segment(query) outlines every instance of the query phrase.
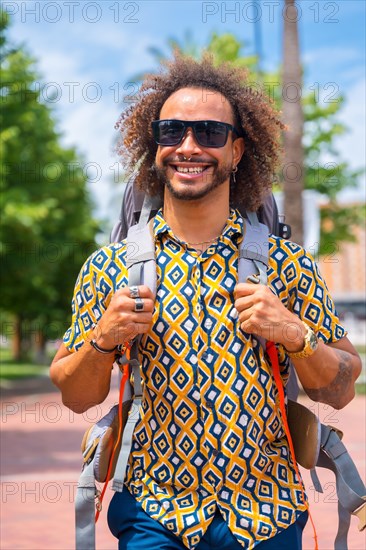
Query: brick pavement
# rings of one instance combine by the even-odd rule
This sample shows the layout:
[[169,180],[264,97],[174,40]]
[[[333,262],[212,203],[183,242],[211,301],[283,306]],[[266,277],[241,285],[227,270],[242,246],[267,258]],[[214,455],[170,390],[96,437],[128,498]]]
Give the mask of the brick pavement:
[[[117,392],[113,391],[106,402],[82,415],[76,415],[62,406],[59,393],[47,386],[47,393],[33,393],[29,395],[16,395],[16,391],[4,393],[1,405],[2,414],[1,427],[2,436],[1,455],[1,517],[0,546],[2,550],[70,550],[74,548],[74,510],[73,503],[75,487],[80,467],[80,443],[83,432],[93,422],[107,412],[117,399]],[[343,411],[336,411],[321,404],[310,403],[311,408],[325,421],[345,431],[345,441],[364,479],[365,477],[365,423],[366,401],[364,397],[359,396]],[[308,472],[303,472],[313,516],[317,528],[320,550],[332,550],[338,516],[334,490],[335,484],[331,474],[321,469],[319,474],[324,490],[322,496],[314,492]],[[97,550],[115,550],[118,545],[106,526],[106,510],[112,491],[108,489],[102,514],[97,526]],[[357,532],[357,519],[353,517],[349,538],[349,550],[366,550],[366,534]],[[308,523],[304,537],[304,550],[314,549],[311,529]],[[32,386],[33,392],[38,390]]]

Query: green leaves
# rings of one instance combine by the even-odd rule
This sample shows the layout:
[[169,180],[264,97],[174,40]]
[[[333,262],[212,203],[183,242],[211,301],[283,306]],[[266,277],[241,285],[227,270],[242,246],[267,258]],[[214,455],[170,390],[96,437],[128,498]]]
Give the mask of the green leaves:
[[319,253],[326,254],[334,247],[334,243],[338,243],[342,241],[356,242],[357,238],[355,228],[364,226],[366,219],[366,206],[360,204],[349,206],[342,206],[333,201],[321,209],[321,215],[322,229]]
[[241,49],[245,46],[245,43],[237,40],[235,36],[229,33],[225,33],[220,35],[213,33],[209,44],[207,47],[207,51],[213,54],[217,65],[218,65],[224,62],[230,62],[236,66],[241,67],[245,67],[253,71],[254,71],[257,64],[257,56],[248,56],[242,57],[240,54]]
[[[0,195],[2,210],[0,222],[0,257],[2,264],[0,283],[2,290],[2,308],[29,327],[36,327],[38,332],[47,333],[47,328],[54,323],[65,325],[70,317],[70,302],[73,288],[78,271],[88,255],[96,248],[95,236],[99,229],[98,223],[93,219],[91,202],[87,189],[87,177],[80,168],[82,161],[75,149],[62,147],[51,107],[41,100],[41,83],[33,61],[23,49],[15,49],[7,44],[5,39],[5,54],[0,76],[0,114],[1,128]],[[57,337],[62,336],[61,329]]]

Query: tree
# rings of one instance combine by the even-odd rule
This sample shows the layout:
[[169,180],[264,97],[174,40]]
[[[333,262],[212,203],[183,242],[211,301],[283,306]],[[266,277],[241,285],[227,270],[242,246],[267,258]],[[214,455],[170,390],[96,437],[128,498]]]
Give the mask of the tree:
[[304,160],[303,144],[302,144],[304,120],[301,99],[302,81],[302,73],[300,59],[297,23],[297,8],[293,0],[285,0],[284,21],[283,62],[282,76],[283,88],[283,120],[287,126],[287,130],[283,134],[284,156],[283,182],[284,202],[284,210],[287,223],[292,227],[292,240],[299,244],[303,245],[303,219],[302,194],[304,187],[304,178],[303,174]]
[[91,202],[86,187],[87,179],[81,170],[82,162],[73,148],[65,149],[61,145],[50,106],[41,101],[40,79],[35,69],[35,61],[21,48],[7,45],[6,30],[9,23],[6,13],[1,11],[0,40],[2,46],[1,93],[1,139],[0,192],[3,213],[0,222],[0,250],[2,267],[0,277],[3,310],[13,315],[14,322],[12,327],[7,326],[5,332],[12,333],[14,346],[13,351],[14,358],[20,358],[31,341],[36,341],[39,352],[43,354],[46,339],[54,333],[60,334],[65,325],[64,319],[69,316],[69,301],[76,275],[87,251],[96,248],[95,236],[99,226],[92,216]]

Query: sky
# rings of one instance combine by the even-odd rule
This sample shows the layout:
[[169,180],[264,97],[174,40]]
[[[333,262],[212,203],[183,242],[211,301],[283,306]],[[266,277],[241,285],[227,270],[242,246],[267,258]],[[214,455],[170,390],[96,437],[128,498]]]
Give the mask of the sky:
[[[154,47],[169,54],[168,39],[173,38],[184,43],[188,33],[194,43],[201,47],[207,44],[214,31],[219,34],[230,32],[245,44],[243,54],[250,55],[260,49],[263,70],[275,70],[280,66],[282,54],[282,40],[283,0],[219,1],[180,0],[92,1],[85,0],[73,1],[2,1],[1,8],[13,16],[8,38],[16,44],[23,43],[35,59],[42,80],[44,100],[51,99],[64,145],[75,146],[83,156],[82,165],[89,178],[89,183],[98,215],[111,220],[118,215],[118,189],[114,183],[119,174],[118,159],[113,150],[116,137],[114,125],[121,111],[129,106],[139,85],[135,77],[145,71],[156,71],[158,62],[148,49]],[[349,129],[349,133],[338,140],[337,146],[342,156],[354,168],[365,167],[365,4],[363,0],[347,0],[327,1],[299,0],[297,4],[301,54],[304,70],[303,93],[314,92],[325,101],[337,101],[341,94],[347,99],[339,118]],[[363,177],[356,197],[365,200],[365,182]],[[257,29],[260,35],[259,47],[255,39]],[[348,200],[355,195],[347,192]]]

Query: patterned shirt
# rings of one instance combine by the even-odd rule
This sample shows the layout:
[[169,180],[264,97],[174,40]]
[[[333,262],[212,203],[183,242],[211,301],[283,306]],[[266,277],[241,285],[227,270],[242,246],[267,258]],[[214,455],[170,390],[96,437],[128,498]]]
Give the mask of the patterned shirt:
[[[267,357],[257,338],[241,331],[234,305],[233,291],[237,282],[238,246],[243,236],[243,218],[233,209],[219,241],[200,254],[176,238],[159,212],[154,221],[158,281],[156,302],[151,328],[143,338],[140,346],[144,394],[139,420],[136,425],[126,478],[128,488],[149,515],[181,538],[186,548],[195,549],[218,508],[233,534],[244,548],[249,549],[291,525],[305,509],[299,483],[293,466],[281,421],[277,391]],[[345,335],[335,311],[334,304],[311,256],[296,244],[270,235],[270,257],[268,271],[268,285],[285,306],[307,322],[324,342],[334,342]],[[72,325],[63,339],[69,351],[74,351],[82,345],[87,334],[106,309],[115,290],[128,284],[125,262],[125,242],[104,247],[89,258],[82,269],[75,288]],[[282,346],[278,346],[283,380],[287,378],[289,362]]]

